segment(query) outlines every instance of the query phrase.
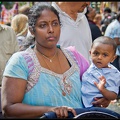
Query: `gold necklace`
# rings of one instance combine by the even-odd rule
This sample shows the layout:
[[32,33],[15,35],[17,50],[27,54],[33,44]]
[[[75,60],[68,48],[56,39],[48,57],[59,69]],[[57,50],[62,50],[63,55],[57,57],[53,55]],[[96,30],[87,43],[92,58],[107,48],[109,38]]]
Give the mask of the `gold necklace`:
[[[70,81],[71,80],[67,80],[65,75],[60,81],[59,83],[61,91],[62,91],[62,95],[65,96],[67,95],[65,94],[70,94],[72,87],[72,85]],[[58,60],[60,66],[61,74],[62,72],[62,68],[60,62],[59,55],[58,57],[58,52],[56,52]],[[44,59],[44,55],[42,58],[43,60],[46,64],[50,71],[51,70],[52,71],[51,67],[50,67],[46,61]]]
[[[42,56],[43,61],[44,61],[48,68],[48,69],[52,71],[52,69],[51,68],[45,60],[46,59],[43,59],[47,57],[45,56],[40,52]],[[57,53],[58,55],[58,50],[57,49],[53,57],[52,58],[52,60]],[[52,62],[50,61],[51,59],[48,61]]]
[[[68,81],[66,78],[66,76],[62,76],[64,77],[60,80],[60,83],[59,81],[60,88],[62,91],[62,95],[65,96],[67,95],[65,94],[70,94],[72,87],[72,85],[69,79]],[[61,68],[60,60],[58,54],[57,55],[58,59],[61,71],[62,73],[62,66]]]
[[56,56],[57,52],[57,49],[55,53],[52,57],[53,58],[50,58],[45,55],[39,51],[43,57],[47,59],[48,60],[50,61],[48,62],[52,62],[52,59]]
[[46,61],[44,60],[44,56],[42,56],[42,58],[45,63],[49,69],[50,70],[52,71],[51,67],[50,67]]
[[[65,91],[63,90],[64,88],[62,87],[62,84],[61,81],[63,82],[63,81],[65,81],[65,79],[66,77],[63,77],[63,79],[59,82],[60,88],[62,90],[62,94],[63,96],[66,96],[66,94]],[[62,73],[62,68],[61,68],[61,64],[60,64],[59,56],[57,55],[58,58],[59,64],[60,65],[60,68]],[[64,84],[64,83],[63,83]],[[64,86],[64,85],[63,85]]]

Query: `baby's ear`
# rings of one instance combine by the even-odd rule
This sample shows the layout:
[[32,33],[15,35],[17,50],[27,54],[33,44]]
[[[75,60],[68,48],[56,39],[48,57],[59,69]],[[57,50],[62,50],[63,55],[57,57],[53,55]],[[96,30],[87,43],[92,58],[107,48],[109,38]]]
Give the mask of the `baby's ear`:
[[110,62],[113,62],[117,57],[117,55],[114,55],[112,61]]

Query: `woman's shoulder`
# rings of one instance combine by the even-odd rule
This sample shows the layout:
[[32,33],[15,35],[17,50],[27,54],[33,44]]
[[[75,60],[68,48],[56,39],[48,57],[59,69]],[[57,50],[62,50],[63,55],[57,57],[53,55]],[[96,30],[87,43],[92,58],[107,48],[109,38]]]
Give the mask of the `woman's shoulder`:
[[64,49],[68,50],[68,52],[77,64],[80,70],[80,71],[81,77],[83,73],[87,70],[89,66],[89,62],[87,60],[82,54],[78,52],[74,46],[70,46]]
[[22,61],[23,57],[22,53],[23,54],[26,52],[22,51],[17,51],[19,52],[15,52],[14,55],[13,53],[9,60],[10,61],[14,61],[15,64],[15,60],[18,64],[18,61]]
[[64,49],[68,51],[75,52],[77,53],[78,52],[75,47],[76,46],[71,46],[64,48]]
[[62,46],[58,45],[57,47],[63,50],[64,52],[64,50],[67,51],[68,54],[76,61],[78,61],[78,63],[83,64],[84,63],[88,65],[89,67],[89,63],[87,59],[74,47],[76,46],[71,46],[64,48]]
[[73,53],[75,57],[77,57],[78,59],[78,57],[88,62],[86,58],[74,47],[76,46],[70,46],[66,48],[65,49]]
[[26,58],[30,56],[31,56],[30,50],[27,50],[27,49],[23,51],[18,51],[14,53],[11,57],[11,59],[19,59],[17,60],[21,59]]

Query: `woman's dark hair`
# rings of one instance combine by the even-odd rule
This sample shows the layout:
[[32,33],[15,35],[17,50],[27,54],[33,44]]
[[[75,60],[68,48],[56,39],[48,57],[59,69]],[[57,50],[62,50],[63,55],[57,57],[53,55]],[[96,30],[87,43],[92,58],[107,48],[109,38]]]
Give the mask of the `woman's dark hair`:
[[35,32],[35,25],[38,18],[40,17],[43,10],[49,10],[53,12],[53,14],[54,12],[57,17],[59,21],[60,24],[60,22],[59,13],[57,11],[54,7],[49,4],[46,4],[38,3],[34,5],[30,8],[28,16],[28,20],[29,28],[33,31]]

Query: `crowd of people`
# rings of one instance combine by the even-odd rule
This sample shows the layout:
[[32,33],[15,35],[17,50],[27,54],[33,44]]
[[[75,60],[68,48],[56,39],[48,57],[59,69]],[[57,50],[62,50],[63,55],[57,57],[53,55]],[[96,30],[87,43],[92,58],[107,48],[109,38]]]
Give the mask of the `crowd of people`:
[[[1,60],[2,66],[0,66],[1,80],[1,97],[2,113],[5,118],[37,118],[41,116],[45,113],[51,111],[56,113],[57,118],[68,118],[68,111],[72,112],[75,117],[77,115],[75,109],[76,108],[80,108],[79,113],[86,111],[94,110],[103,111],[114,115],[119,118],[120,118],[119,114],[106,108],[110,105],[111,100],[115,100],[119,96],[120,80],[120,60],[119,58],[120,52],[119,48],[120,44],[120,25],[118,25],[111,31],[113,28],[111,24],[116,23],[120,21],[120,14],[117,12],[115,20],[112,20],[107,27],[104,34],[101,30],[100,22],[97,24],[95,21],[95,17],[98,13],[90,6],[90,2],[53,2],[46,4],[43,2],[38,2],[31,7],[26,6],[26,9],[21,9],[19,13],[12,18],[11,26],[1,25],[0,31],[0,35],[4,37],[1,48],[1,54],[2,58]],[[117,64],[113,64],[115,60],[117,60]],[[93,33],[96,32],[99,31],[99,34]]]

